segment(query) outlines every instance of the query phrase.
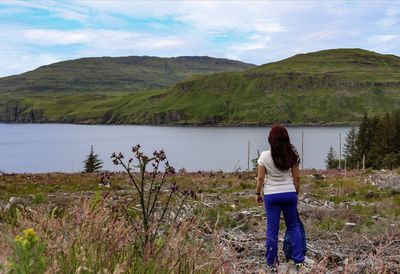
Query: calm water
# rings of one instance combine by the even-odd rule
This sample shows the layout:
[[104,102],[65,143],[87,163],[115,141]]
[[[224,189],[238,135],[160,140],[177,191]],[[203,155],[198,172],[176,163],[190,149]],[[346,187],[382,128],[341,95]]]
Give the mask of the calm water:
[[[111,163],[110,155],[114,152],[122,152],[127,156],[130,152],[131,147],[136,144],[141,144],[143,149],[147,153],[160,149],[164,149],[171,164],[177,169],[184,167],[187,171],[208,170],[215,170],[232,171],[238,168],[247,170],[247,146],[250,139],[250,159],[255,158],[258,150],[268,150],[269,146],[267,141],[268,127],[231,127],[227,128],[211,127],[164,127],[121,125],[83,125],[61,124],[0,124],[0,170],[7,172],[51,172],[55,171],[72,172],[82,171],[83,167],[82,162],[90,150],[90,145],[94,145],[94,150],[104,162],[104,168],[110,170],[120,170]],[[331,144],[338,152],[340,132],[343,140],[350,127],[294,127],[288,129],[292,142],[301,154],[301,136],[304,131],[304,168],[325,168],[324,160]]]

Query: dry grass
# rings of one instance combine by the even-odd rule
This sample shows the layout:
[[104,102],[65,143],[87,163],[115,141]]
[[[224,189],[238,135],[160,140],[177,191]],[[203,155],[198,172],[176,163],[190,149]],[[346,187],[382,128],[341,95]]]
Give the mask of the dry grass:
[[5,237],[13,238],[25,228],[34,228],[41,239],[47,245],[46,256],[49,260],[48,273],[188,273],[208,273],[217,271],[223,273],[231,273],[231,269],[234,265],[234,257],[229,257],[230,252],[217,242],[218,233],[211,235],[205,235],[199,225],[200,219],[193,216],[184,220],[178,226],[172,227],[160,234],[154,245],[148,247],[144,255],[139,247],[140,237],[139,228],[132,225],[123,214],[118,204],[110,199],[103,200],[95,207],[92,199],[82,197],[65,209],[65,214],[58,218],[51,217],[46,211],[46,206],[41,206],[29,211],[22,211],[15,225],[2,228],[2,235],[0,244],[3,248],[1,255],[2,262],[6,262],[6,256],[12,254]]
[[[23,210],[15,223],[9,221],[4,212],[0,214],[0,261],[4,264],[12,252],[6,237],[12,238],[26,228],[33,227],[47,246],[46,253],[49,260],[48,273],[252,273],[264,268],[265,213],[262,206],[257,206],[253,200],[254,173],[197,173],[193,174],[178,174],[173,179],[181,189],[191,187],[197,192],[198,200],[191,201],[177,225],[166,225],[153,244],[143,253],[139,247],[141,228],[129,222],[121,207],[121,203],[127,206],[130,198],[136,200],[132,193],[128,193],[118,200],[112,195],[100,200],[86,190],[100,190],[104,197],[106,189],[97,187],[98,177],[94,175],[81,175],[53,174],[36,176],[16,175],[19,186],[29,185],[26,189],[33,189],[31,177],[41,189],[31,190],[43,194],[46,198],[40,203],[34,204],[28,193],[13,192],[12,179],[0,179],[0,183],[7,192],[3,192],[3,197],[19,195],[27,201],[27,208]],[[308,176],[316,171],[310,171],[303,175],[303,194],[299,200],[300,214],[306,229],[309,247],[308,254],[316,263],[307,273],[400,273],[400,242],[399,193],[377,188],[364,182],[365,175],[355,173],[344,178],[342,173],[326,172],[326,179],[316,180]],[[122,190],[127,187],[123,174],[116,174],[115,179]],[[356,226],[346,226],[345,222],[355,222]],[[57,205],[59,214],[51,213]],[[72,194],[64,197],[64,191]],[[94,206],[94,201],[100,202]],[[52,183],[57,178],[57,183]]]

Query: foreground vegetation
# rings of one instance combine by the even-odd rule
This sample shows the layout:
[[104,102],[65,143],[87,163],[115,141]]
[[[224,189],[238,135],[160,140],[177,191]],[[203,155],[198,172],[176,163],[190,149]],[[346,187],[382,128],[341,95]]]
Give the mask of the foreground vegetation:
[[[194,194],[186,199],[183,204],[178,198],[171,200],[171,207],[155,240],[143,250],[141,246],[141,222],[131,222],[131,218],[137,218],[140,211],[139,194],[133,190],[128,174],[122,172],[110,173],[111,189],[98,184],[105,181],[97,174],[73,174],[57,173],[35,174],[1,174],[0,179],[0,198],[2,206],[0,213],[0,261],[5,271],[15,268],[13,262],[24,253],[17,247],[27,236],[31,237],[30,244],[24,247],[36,250],[37,259],[43,259],[46,271],[52,273],[245,273],[264,269],[265,214],[262,207],[254,202],[254,173],[194,173],[188,174],[184,173],[171,174],[161,190],[159,209],[165,205],[171,192],[189,190]],[[388,172],[370,171],[366,173],[330,171],[320,173],[305,170],[302,174],[302,193],[299,199],[299,212],[307,231],[308,243],[308,256],[315,264],[306,271],[312,273],[395,273],[400,271],[400,242],[400,190],[399,185],[400,175],[395,171]],[[14,207],[5,209],[12,196],[22,200]],[[387,176],[397,177],[397,183],[386,185]]]
[[[165,85],[155,85],[140,89],[122,88],[119,84],[113,85],[112,93],[103,87],[82,91],[70,91],[43,92],[39,89],[26,92],[0,92],[0,122],[58,122],[81,123],[144,124],[189,125],[262,125],[280,122],[294,125],[307,124],[348,124],[357,122],[367,110],[370,115],[380,114],[399,108],[400,96],[398,90],[400,86],[400,57],[380,54],[360,49],[336,49],[297,55],[281,61],[239,71],[222,72],[195,77],[181,81],[167,89]],[[103,82],[99,80],[93,87]]]

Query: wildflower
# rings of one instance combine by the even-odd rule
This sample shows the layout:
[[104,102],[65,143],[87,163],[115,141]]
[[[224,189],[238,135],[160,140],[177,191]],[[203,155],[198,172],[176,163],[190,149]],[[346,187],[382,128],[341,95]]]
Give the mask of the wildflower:
[[132,147],[132,151],[133,153],[137,153],[139,150],[141,146],[140,145],[140,144],[135,145],[137,146]]
[[177,187],[176,182],[174,182],[171,188],[171,192],[173,193],[177,192],[178,188],[178,185]]
[[171,174],[175,174],[176,172],[175,173],[175,168],[171,166],[170,165],[168,161],[165,163],[166,173]]
[[23,230],[22,235],[17,235],[13,243],[14,254],[8,258],[9,273],[45,273],[47,263],[45,255],[45,244],[40,242],[40,240],[33,228],[27,228],[29,229]]
[[33,246],[35,243],[39,241],[39,238],[33,228],[29,228],[25,230],[24,230],[22,236],[18,235],[15,238],[15,242],[19,245],[25,247],[29,246]]

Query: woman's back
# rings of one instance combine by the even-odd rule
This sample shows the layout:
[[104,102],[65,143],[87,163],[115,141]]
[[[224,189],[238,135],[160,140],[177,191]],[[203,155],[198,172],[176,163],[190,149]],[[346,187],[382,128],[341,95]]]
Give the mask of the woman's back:
[[283,171],[277,168],[274,163],[271,153],[271,151],[263,151],[260,156],[258,160],[258,164],[266,168],[266,174],[264,182],[264,194],[273,194],[278,193],[291,192],[296,191],[293,180],[291,169]]

